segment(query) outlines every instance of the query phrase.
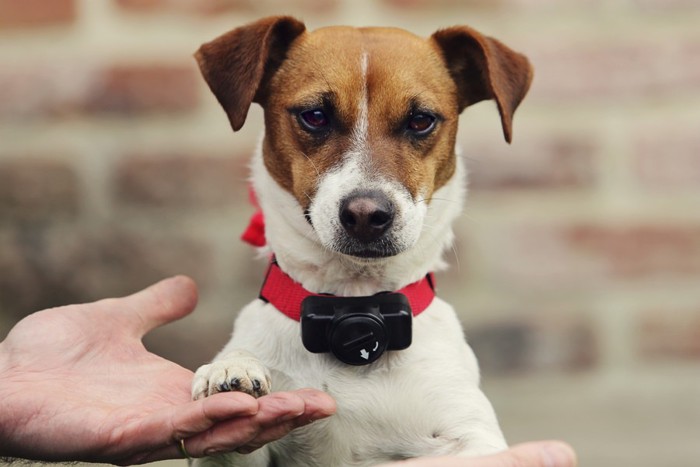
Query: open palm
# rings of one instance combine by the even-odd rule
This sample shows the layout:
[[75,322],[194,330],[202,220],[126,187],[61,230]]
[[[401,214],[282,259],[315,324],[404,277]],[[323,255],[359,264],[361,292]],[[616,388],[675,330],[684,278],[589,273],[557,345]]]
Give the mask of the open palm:
[[280,437],[296,427],[329,415],[336,409],[333,401],[322,392],[310,390],[272,394],[257,400],[243,393],[223,393],[195,402],[190,402],[190,385],[193,375],[189,370],[149,352],[143,346],[141,338],[153,328],[182,317],[193,310],[197,299],[196,285],[188,278],[177,277],[159,283],[132,296],[52,309],[33,314],[17,324],[0,346],[0,398],[3,402],[0,412],[0,455],[45,460],[78,460],[133,464],[181,456],[175,442],[185,438],[188,452],[194,456],[239,449],[249,451]]

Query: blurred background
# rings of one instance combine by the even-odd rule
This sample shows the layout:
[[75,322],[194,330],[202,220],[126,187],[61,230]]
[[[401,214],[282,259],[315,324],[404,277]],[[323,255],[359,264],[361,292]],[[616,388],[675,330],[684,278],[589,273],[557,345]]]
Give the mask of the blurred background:
[[196,69],[192,54],[200,44],[234,27],[266,15],[288,13],[301,17],[311,29],[331,24],[400,26],[426,36],[441,27],[466,23],[528,55],[536,68],[533,88],[515,117],[513,145],[504,143],[494,103],[481,103],[463,112],[459,138],[470,172],[471,188],[466,212],[457,225],[459,241],[448,255],[453,268],[437,277],[441,295],[458,309],[468,337],[482,364],[484,390],[494,404],[509,442],[546,438],[566,439],[578,450],[582,466],[691,467],[700,465],[700,2],[696,0],[192,0],[0,0],[0,339],[21,317],[42,308],[128,294],[176,272],[190,275],[200,284],[201,298],[197,313],[148,336],[147,347],[192,369],[209,360],[228,339],[236,310],[256,296],[265,265],[238,238],[252,212],[246,197],[247,162],[263,127],[260,108],[253,108],[244,128],[236,135]]

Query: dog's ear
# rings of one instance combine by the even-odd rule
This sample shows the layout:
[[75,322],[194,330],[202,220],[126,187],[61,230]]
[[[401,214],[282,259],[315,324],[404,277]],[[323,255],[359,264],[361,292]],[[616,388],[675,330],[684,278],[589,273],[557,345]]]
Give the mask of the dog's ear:
[[233,30],[201,46],[194,56],[208,85],[226,112],[235,132],[243,127],[251,102],[259,102],[264,85],[285,58],[288,49],[294,40],[305,31],[305,25],[294,18],[282,16],[266,18]]
[[467,26],[458,26],[437,31],[431,38],[436,43],[444,58],[451,75],[457,85],[459,96],[459,111],[472,104],[488,99],[495,99],[499,110],[505,139],[510,144],[512,137],[512,118],[514,112],[525,96],[530,86],[533,74],[532,68],[527,58],[523,55],[515,52],[497,40],[485,36]]

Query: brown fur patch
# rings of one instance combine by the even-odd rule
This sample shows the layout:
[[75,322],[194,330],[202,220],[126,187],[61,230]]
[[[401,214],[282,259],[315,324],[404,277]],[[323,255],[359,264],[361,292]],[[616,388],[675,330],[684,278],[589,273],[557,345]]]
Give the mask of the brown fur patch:
[[[263,148],[264,162],[272,177],[295,197],[303,208],[307,208],[316,191],[320,178],[343,159],[356,142],[354,132],[361,115],[361,102],[367,97],[368,129],[362,148],[375,173],[399,181],[416,198],[420,193],[429,200],[433,192],[447,183],[455,172],[455,143],[458,115],[466,106],[485,99],[496,99],[506,139],[510,143],[513,113],[526,94],[532,78],[532,70],[526,58],[493,39],[486,37],[467,27],[455,27],[439,31],[426,40],[400,29],[335,27],[306,32],[304,24],[290,17],[270,17],[236,29],[202,46],[196,55],[203,75],[226,111],[235,131],[243,125],[250,103],[259,102],[265,110],[266,133]],[[405,129],[412,112],[428,112],[439,117],[435,131],[419,138]],[[309,132],[299,123],[299,112],[322,108],[331,121],[327,132]],[[367,74],[363,74],[363,55],[367,55]]]
[[[319,178],[342,159],[353,144],[353,131],[360,117],[360,102],[367,94],[369,123],[366,149],[374,171],[385,177],[398,180],[416,197],[420,192],[428,197],[451,178],[455,167],[454,143],[458,116],[457,89],[438,52],[425,40],[401,30],[372,28],[364,29],[333,27],[302,35],[288,51],[288,59],[280,68],[270,83],[271,97],[264,105],[266,112],[265,165],[278,183],[292,193],[303,207],[307,207],[316,190]],[[332,111],[332,128],[328,136],[319,144],[300,127],[291,109],[301,108],[321,95],[330,96]],[[434,133],[421,140],[412,138],[404,129],[410,113],[417,110],[430,111],[438,115],[440,120]],[[362,54],[368,57],[367,76],[362,75]]]

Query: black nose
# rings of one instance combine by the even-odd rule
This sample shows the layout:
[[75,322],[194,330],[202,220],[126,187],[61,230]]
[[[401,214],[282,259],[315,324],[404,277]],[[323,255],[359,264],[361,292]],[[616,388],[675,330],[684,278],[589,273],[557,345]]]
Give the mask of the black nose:
[[390,227],[394,218],[394,209],[392,204],[384,194],[378,191],[364,191],[353,193],[342,201],[339,214],[341,224],[350,236],[364,243],[368,243],[378,240]]

